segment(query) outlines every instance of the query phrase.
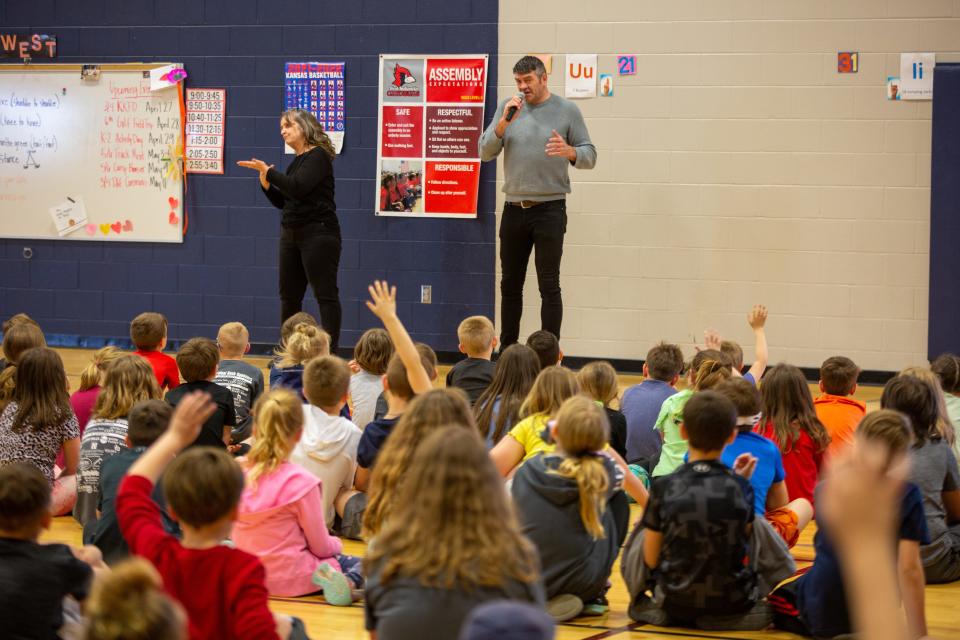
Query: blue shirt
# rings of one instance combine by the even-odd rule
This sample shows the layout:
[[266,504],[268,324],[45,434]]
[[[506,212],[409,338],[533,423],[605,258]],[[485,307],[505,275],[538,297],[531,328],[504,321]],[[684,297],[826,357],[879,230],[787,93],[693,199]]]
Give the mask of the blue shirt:
[[775,483],[783,481],[785,477],[781,454],[775,443],[764,437],[750,431],[744,431],[739,433],[734,441],[724,449],[721,460],[725,465],[732,468],[737,457],[744,453],[749,453],[757,458],[757,464],[753,475],[750,480],[754,493],[754,506],[756,514],[763,515],[766,511],[766,501],[770,487]]
[[[815,562],[808,572],[797,581],[797,606],[801,618],[812,635],[820,638],[852,633],[840,565],[829,536],[829,532],[818,519],[818,530],[814,538]],[[899,540],[914,540],[924,544],[928,543],[928,535],[920,490],[915,484],[907,483],[901,503],[897,540],[889,540],[892,546]]]
[[654,379],[649,379],[631,387],[624,392],[621,409],[627,421],[627,437],[626,446],[628,463],[644,458],[649,459],[658,457],[662,446],[661,435],[653,429],[664,400],[678,392],[666,382]]
[[753,375],[753,374],[748,371],[747,373],[742,376],[744,380],[746,380],[756,387],[757,383]]
[[358,444],[357,457],[357,461],[359,466],[367,469],[371,469],[379,452],[390,433],[399,420],[399,418],[382,418],[369,423],[365,428]]

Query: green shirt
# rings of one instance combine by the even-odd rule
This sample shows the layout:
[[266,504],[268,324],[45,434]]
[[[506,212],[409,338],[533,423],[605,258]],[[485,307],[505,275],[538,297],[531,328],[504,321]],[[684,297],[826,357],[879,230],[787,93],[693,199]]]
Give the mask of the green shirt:
[[688,442],[680,435],[680,425],[682,421],[683,409],[686,403],[694,393],[692,389],[685,389],[669,397],[663,402],[657,419],[654,428],[662,434],[663,442],[660,459],[652,474],[655,477],[670,474],[684,462],[684,457],[688,451]]

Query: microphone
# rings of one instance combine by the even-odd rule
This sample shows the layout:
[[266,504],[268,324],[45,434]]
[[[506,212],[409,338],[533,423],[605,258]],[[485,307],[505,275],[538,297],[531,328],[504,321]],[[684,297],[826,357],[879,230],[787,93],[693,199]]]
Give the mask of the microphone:
[[[506,122],[511,122],[518,110],[518,106],[510,106],[507,111],[506,118],[505,117]],[[517,94],[516,98],[517,97],[522,99],[524,94]]]

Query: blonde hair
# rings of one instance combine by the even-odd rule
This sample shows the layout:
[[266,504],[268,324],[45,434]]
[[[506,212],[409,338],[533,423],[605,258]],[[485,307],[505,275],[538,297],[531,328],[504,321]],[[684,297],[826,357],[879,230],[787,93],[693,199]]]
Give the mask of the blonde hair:
[[249,333],[245,325],[239,322],[230,322],[221,326],[218,331],[217,338],[217,343],[221,352],[231,355],[239,354],[243,354],[249,341]]
[[257,400],[252,411],[254,440],[247,457],[248,466],[247,481],[254,486],[259,478],[275,470],[288,458],[292,449],[291,440],[303,428],[303,410],[300,398],[289,389],[277,388],[266,393]]
[[554,365],[542,369],[533,384],[531,389],[520,408],[519,416],[522,419],[538,413],[553,415],[558,411],[565,400],[579,393],[580,389],[575,375],[568,369],[559,365]]
[[113,567],[112,571],[99,576],[94,580],[90,596],[85,605],[88,621],[83,636],[84,640],[180,640],[186,636],[187,618],[183,608],[163,591],[161,576],[149,562],[139,557],[132,557]]
[[94,352],[90,362],[80,375],[79,391],[86,391],[94,387],[100,386],[102,383],[104,372],[108,365],[114,362],[125,354],[117,346],[106,346]]
[[491,346],[495,335],[495,329],[493,324],[487,317],[477,315],[469,317],[463,320],[459,325],[457,331],[458,338],[465,351],[468,355],[486,352]]
[[276,354],[279,358],[278,365],[280,368],[301,365],[318,356],[325,356],[330,354],[330,336],[323,330],[307,323],[300,323],[295,326],[293,331],[285,341],[282,349],[277,350]]
[[312,359],[305,366],[302,378],[303,394],[310,404],[319,407],[334,407],[348,394],[351,374],[348,364],[337,356],[328,355]]
[[940,437],[952,446],[956,439],[955,425],[953,425],[947,410],[945,397],[940,378],[930,369],[922,367],[908,367],[900,372],[898,376],[907,376],[919,379],[931,386],[936,397],[937,407],[937,414],[936,429]]
[[727,380],[731,379],[732,373],[730,366],[724,362],[716,360],[704,360],[695,371],[694,376],[694,387],[696,391],[700,391],[712,389]]
[[368,539],[377,534],[388,517],[405,478],[410,472],[410,462],[418,446],[431,433],[437,430],[462,427],[476,429],[467,396],[461,389],[448,388],[431,390],[414,398],[402,415],[377,457],[376,465],[373,469],[368,501],[363,520],[364,534]]
[[616,371],[608,361],[595,361],[587,364],[577,373],[577,379],[582,391],[591,398],[602,403],[606,407],[617,398],[619,389]]
[[514,580],[529,584],[539,580],[537,552],[522,533],[514,510],[508,499],[503,483],[475,429],[439,429],[428,435],[413,454],[405,479],[394,501],[392,514],[368,550],[364,563],[369,575],[373,567],[380,567],[381,582],[385,585],[396,579],[408,577],[426,587],[469,590],[484,587],[502,587],[509,581]]
[[143,400],[162,399],[162,394],[151,365],[142,357],[130,354],[123,354],[106,368],[103,386],[98,397],[91,417],[103,419],[114,419],[127,416],[134,405]]
[[609,487],[609,477],[602,459],[596,454],[606,446],[609,439],[609,423],[603,409],[594,401],[584,396],[574,396],[564,402],[556,416],[556,437],[559,447],[566,456],[555,473],[564,477],[574,479],[578,486],[581,520],[587,532],[596,540],[606,535],[600,519],[606,507],[606,493]]

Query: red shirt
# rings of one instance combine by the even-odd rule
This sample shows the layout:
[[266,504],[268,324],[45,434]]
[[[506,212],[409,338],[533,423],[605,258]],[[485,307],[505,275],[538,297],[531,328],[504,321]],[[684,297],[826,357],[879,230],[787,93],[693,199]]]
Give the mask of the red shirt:
[[170,356],[158,351],[142,351],[138,350],[133,353],[145,358],[152,366],[161,390],[167,389],[167,390],[176,388],[180,383],[179,371],[175,359]]
[[219,546],[207,549],[189,549],[182,546],[179,540],[165,532],[161,525],[160,510],[151,498],[153,484],[143,476],[126,476],[117,492],[116,507],[119,525],[132,553],[148,559],[162,576],[165,591],[183,605],[188,614],[190,639],[207,640],[215,638],[248,639],[277,639],[275,621],[268,607],[268,592],[265,585],[265,569],[255,556],[227,546]]
[[783,465],[786,476],[785,481],[789,499],[806,498],[813,506],[814,502],[814,492],[818,479],[823,457],[823,451],[818,451],[817,446],[806,431],[800,428],[799,437],[788,451],[784,452],[774,434],[774,429],[772,421],[767,421],[763,426],[758,426],[758,433],[772,441],[781,449]]

